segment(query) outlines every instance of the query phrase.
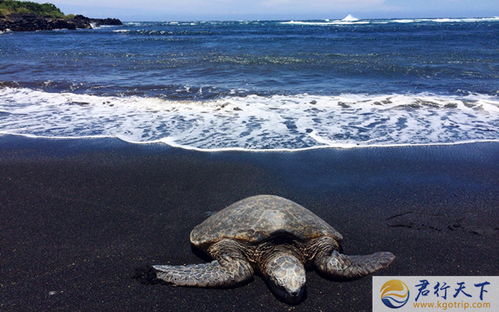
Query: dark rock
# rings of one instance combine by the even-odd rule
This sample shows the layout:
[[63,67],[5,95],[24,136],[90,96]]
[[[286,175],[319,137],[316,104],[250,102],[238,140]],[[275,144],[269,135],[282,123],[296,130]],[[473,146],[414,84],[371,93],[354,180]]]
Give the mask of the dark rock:
[[97,26],[106,25],[123,25],[123,23],[118,19],[114,18],[110,18],[98,19],[94,18],[89,20]]
[[72,21],[76,26],[77,28],[88,29],[92,28],[91,25],[91,19],[82,15],[75,15]]
[[46,29],[48,24],[45,19],[39,18],[33,14],[12,14],[2,19],[2,27],[0,30],[4,30],[9,29],[13,31],[21,31],[25,30],[30,31],[40,29]]
[[51,25],[53,28],[51,29],[67,29],[74,30],[78,27],[75,24],[70,21],[57,19],[58,20],[51,21]]
[[13,14],[6,16],[0,16],[0,31],[3,31],[7,29],[14,31],[32,31],[43,30],[66,29],[74,30],[77,29],[91,29],[93,24],[97,26],[104,25],[122,25],[122,22],[118,19],[111,18],[101,19],[92,19],[81,15],[77,15],[71,18],[54,18],[46,17],[29,13],[31,14]]
[[339,101],[338,104],[340,106],[343,108],[350,108],[350,105],[349,105],[344,102]]

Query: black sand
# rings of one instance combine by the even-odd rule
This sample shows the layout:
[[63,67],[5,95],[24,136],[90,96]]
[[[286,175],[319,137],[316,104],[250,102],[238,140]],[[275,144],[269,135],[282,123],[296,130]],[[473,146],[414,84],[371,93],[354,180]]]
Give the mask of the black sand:
[[147,264],[177,264],[203,262],[190,248],[188,238],[190,230],[212,212],[247,196],[263,193],[281,195],[302,204],[330,223],[345,236],[344,251],[350,254],[389,250],[398,256],[391,267],[377,274],[384,275],[497,275],[499,259],[498,243],[499,197],[499,144],[473,144],[454,146],[325,150],[291,153],[199,153],[158,146],[137,146],[111,140],[45,140],[0,136],[0,311],[336,311],[371,311],[371,277],[345,282],[326,280],[311,271],[307,277],[308,298],[298,306],[289,306],[277,300],[259,277],[247,285],[233,289],[211,289],[177,288],[164,285],[144,285],[131,278],[135,268]]

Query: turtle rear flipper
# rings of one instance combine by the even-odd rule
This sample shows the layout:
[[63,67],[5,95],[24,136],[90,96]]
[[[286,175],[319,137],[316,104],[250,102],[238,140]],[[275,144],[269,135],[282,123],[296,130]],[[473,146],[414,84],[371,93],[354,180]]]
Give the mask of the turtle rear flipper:
[[379,270],[385,268],[394,260],[395,256],[389,252],[379,252],[368,255],[356,255],[350,256],[342,254],[335,250],[328,256],[324,255],[316,258],[315,263],[319,271],[328,275],[343,278],[354,278],[364,276]]
[[156,273],[156,278],[176,286],[211,287],[225,287],[234,286],[246,280],[250,279],[253,275],[253,271],[250,264],[239,261],[226,261],[223,266],[216,260],[209,263],[186,265],[157,265],[151,266]]

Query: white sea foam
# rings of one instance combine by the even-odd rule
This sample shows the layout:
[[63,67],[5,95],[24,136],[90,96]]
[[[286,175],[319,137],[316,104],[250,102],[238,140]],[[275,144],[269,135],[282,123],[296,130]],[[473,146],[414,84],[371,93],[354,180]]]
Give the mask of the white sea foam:
[[118,30],[113,30],[112,32],[125,34],[144,35],[170,35],[174,34],[173,32],[164,30],[154,30],[138,29],[134,30],[124,29],[116,29]]
[[428,94],[393,94],[385,95],[345,94],[334,96],[323,96],[303,94],[290,96],[278,95],[267,97],[252,95],[244,97],[229,97],[207,101],[173,101],[156,98],[130,97],[109,97],[64,93],[51,93],[20,88],[2,88],[0,92],[0,132],[5,133],[49,137],[116,137],[126,141],[138,143],[161,142],[185,148],[203,150],[298,150],[312,148],[381,146],[435,144],[451,144],[480,141],[499,141],[499,98],[485,95],[451,96]]
[[499,21],[499,17],[492,17],[490,18],[463,18],[459,19],[451,18],[443,18],[431,19],[427,19],[417,20],[420,21],[431,21],[440,23],[459,22],[487,22]]
[[[470,22],[468,23],[477,22],[495,22],[499,21],[499,17],[486,17],[484,18],[430,18],[408,19],[400,19],[388,20],[388,22],[399,23],[419,23],[424,22],[445,23],[455,23]],[[376,24],[376,21],[372,22]]]
[[424,22],[437,23],[457,23],[466,22],[470,23],[475,22],[499,22],[499,17],[468,18],[430,18],[408,19],[394,19],[380,20],[376,19],[372,20],[360,20],[350,15],[340,20],[308,21],[298,21],[290,20],[292,21],[281,22],[281,24],[294,25],[324,26],[347,25],[379,24],[400,23],[420,23]]
[[317,22],[313,21],[293,21],[281,22],[281,24],[296,25],[301,25],[320,26],[324,26],[345,25],[355,25],[368,24],[371,22],[367,21],[351,21],[336,20],[332,21]]
[[145,24],[146,23],[140,22],[125,22],[124,25],[131,26],[141,26]]
[[350,14],[347,15],[347,16],[342,19],[342,21],[347,22],[351,22],[358,21],[359,19],[355,17]]
[[413,23],[416,21],[413,19],[394,19],[396,20],[391,20],[391,22],[396,23]]
[[368,24],[371,22],[367,21],[352,21],[337,20],[333,21],[316,22],[306,21],[295,21],[281,22],[281,24],[290,25],[296,25],[315,26],[324,26],[345,25],[357,25]]

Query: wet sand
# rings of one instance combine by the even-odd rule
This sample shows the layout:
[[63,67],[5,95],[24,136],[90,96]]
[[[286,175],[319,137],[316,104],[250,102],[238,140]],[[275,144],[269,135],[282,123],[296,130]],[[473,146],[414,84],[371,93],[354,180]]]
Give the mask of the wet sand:
[[296,201],[319,215],[344,235],[344,253],[362,254],[385,250],[393,252],[397,257],[393,264],[378,275],[498,275],[499,165],[499,143],[422,147],[378,148],[343,150],[320,150],[290,153],[243,153],[239,152],[201,153],[153,145],[133,145],[110,139],[88,140],[47,140],[5,136],[0,138],[0,311],[341,311],[371,311],[371,277],[346,282],[327,280],[312,271],[307,273],[307,299],[298,306],[288,306],[274,297],[260,277],[242,287],[231,289],[202,289],[143,284],[132,278],[135,268],[148,264],[173,264],[198,263],[206,261],[192,250],[188,240],[190,230],[214,211],[245,197],[263,193],[280,195]]

